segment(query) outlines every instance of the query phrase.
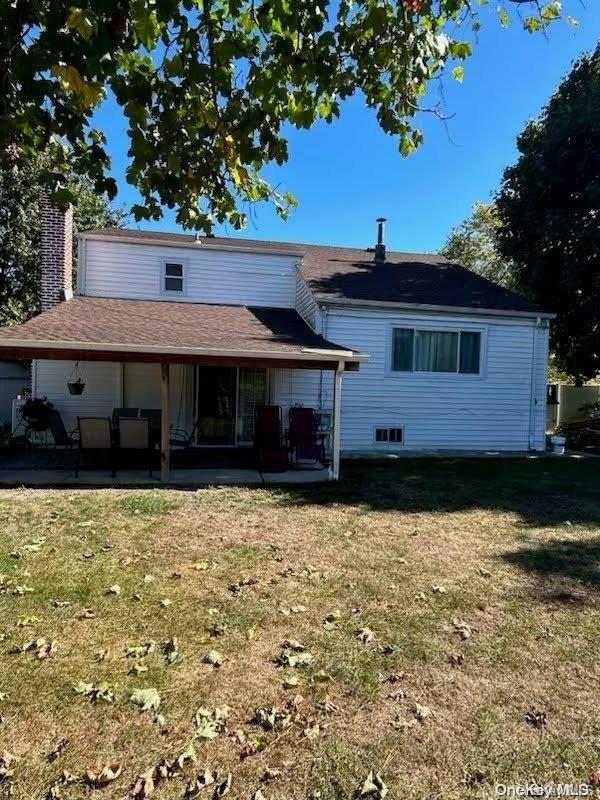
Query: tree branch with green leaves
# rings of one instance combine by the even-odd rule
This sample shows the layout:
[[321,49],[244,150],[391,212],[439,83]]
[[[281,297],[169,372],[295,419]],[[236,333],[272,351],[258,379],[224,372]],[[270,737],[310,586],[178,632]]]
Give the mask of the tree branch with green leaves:
[[[163,206],[176,209],[179,224],[208,233],[217,222],[244,227],[247,207],[264,200],[272,203],[284,218],[297,200],[290,194],[277,191],[261,176],[266,165],[288,161],[287,125],[308,129],[321,119],[331,123],[342,113],[344,100],[360,93],[385,132],[397,138],[402,156],[409,156],[424,140],[415,119],[426,106],[428,84],[448,73],[461,82],[465,76],[463,63],[472,54],[472,35],[481,27],[480,15],[468,0],[339,0],[335,3],[305,0],[91,0],[77,6],[63,0],[13,0],[0,8],[0,158],[10,165],[44,151],[50,154],[53,167],[43,179],[59,205],[73,199],[67,176],[70,169],[89,178],[99,194],[116,195],[105,133],[94,126],[95,110],[111,94],[124,111],[130,143],[127,179],[139,192],[142,200],[131,209],[137,220],[160,220]],[[523,23],[528,30],[542,29],[562,16],[561,4],[554,0],[540,7],[531,2],[532,13]],[[511,12],[501,6],[500,22],[507,25]]]

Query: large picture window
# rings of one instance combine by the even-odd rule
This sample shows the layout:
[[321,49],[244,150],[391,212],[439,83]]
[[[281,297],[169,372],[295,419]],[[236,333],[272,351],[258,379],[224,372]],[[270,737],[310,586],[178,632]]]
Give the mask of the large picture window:
[[394,328],[392,339],[392,371],[403,372],[423,372],[446,373],[479,374],[480,368],[481,333],[470,331],[441,331],[406,328]]

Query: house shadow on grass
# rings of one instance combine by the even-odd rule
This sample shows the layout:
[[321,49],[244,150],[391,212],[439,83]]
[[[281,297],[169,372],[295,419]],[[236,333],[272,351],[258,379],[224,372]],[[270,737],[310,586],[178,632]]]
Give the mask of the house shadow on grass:
[[517,514],[523,527],[558,527],[568,522],[600,527],[600,459],[579,460],[535,458],[403,458],[395,460],[348,461],[343,464],[342,479],[339,483],[312,484],[281,487],[281,501],[301,505],[341,505],[362,506],[367,510],[397,512],[406,514],[456,512],[479,509]]
[[593,599],[600,589],[600,537],[582,540],[566,539],[538,542],[534,542],[515,551],[505,553],[500,557],[506,562],[521,569],[535,578],[531,592],[546,601],[582,605]]

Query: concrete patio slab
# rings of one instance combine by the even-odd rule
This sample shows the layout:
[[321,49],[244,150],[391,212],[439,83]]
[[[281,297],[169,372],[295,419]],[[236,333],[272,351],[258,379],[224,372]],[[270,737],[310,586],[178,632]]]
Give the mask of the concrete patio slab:
[[308,471],[292,470],[282,473],[262,473],[256,469],[244,468],[176,469],[171,471],[170,477],[167,483],[162,483],[156,473],[151,477],[144,470],[129,470],[118,472],[114,479],[108,471],[84,470],[76,478],[72,470],[50,469],[16,469],[0,469],[0,488],[31,487],[47,487],[56,488],[69,487],[102,488],[106,487],[123,488],[191,488],[215,485],[229,485],[246,486],[283,483],[288,484],[302,484],[329,480],[327,471]]

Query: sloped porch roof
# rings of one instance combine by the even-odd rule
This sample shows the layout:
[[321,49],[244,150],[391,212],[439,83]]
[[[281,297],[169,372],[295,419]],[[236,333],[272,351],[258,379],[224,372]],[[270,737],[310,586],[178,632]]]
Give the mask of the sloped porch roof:
[[28,358],[78,360],[131,361],[220,364],[291,366],[298,368],[336,369],[341,360],[347,369],[356,369],[366,355],[329,341],[312,329],[295,310],[183,302],[103,298],[78,295],[20,325],[0,329],[0,358]]

